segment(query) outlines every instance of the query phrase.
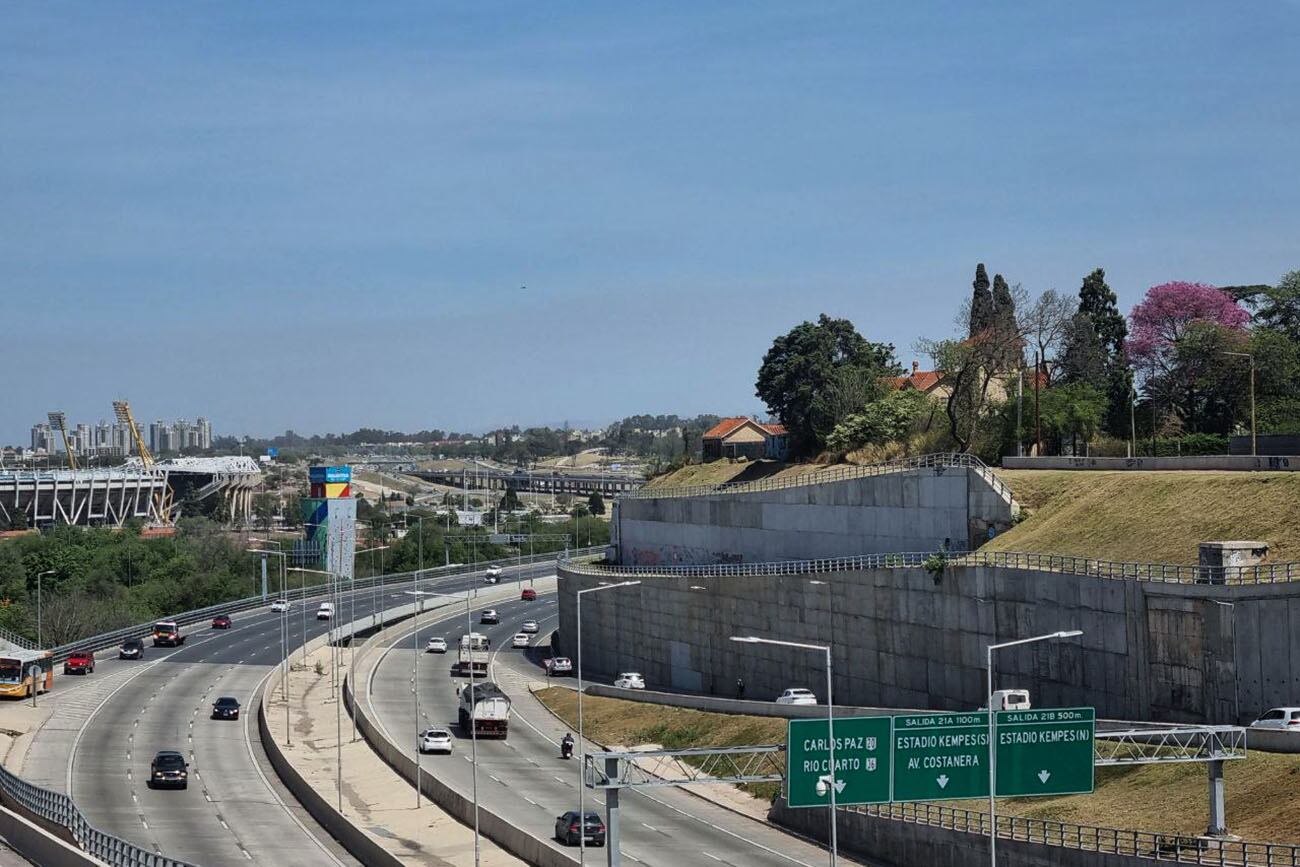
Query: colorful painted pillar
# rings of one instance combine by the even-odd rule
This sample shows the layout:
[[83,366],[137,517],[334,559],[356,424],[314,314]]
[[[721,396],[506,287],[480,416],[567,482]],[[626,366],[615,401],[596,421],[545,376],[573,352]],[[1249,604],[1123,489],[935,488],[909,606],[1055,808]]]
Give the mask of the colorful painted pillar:
[[351,468],[347,466],[313,466],[309,468],[310,496],[302,500],[302,511],[305,531],[304,552],[318,564],[317,568],[337,574],[347,581],[352,581],[356,546],[356,502],[351,493]]

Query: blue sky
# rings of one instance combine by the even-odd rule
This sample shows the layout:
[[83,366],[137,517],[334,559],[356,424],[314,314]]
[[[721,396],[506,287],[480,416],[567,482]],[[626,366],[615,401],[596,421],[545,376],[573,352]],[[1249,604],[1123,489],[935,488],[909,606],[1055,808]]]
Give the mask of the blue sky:
[[82,421],[111,416],[111,399],[127,395],[143,418],[207,415],[221,434],[343,430],[360,427],[479,429],[502,423],[603,422],[635,412],[758,412],[754,373],[772,337],[822,312],[851,318],[869,338],[894,342],[906,364],[918,336],[946,336],[979,260],[1034,292],[1051,287],[1073,293],[1085,272],[1103,266],[1126,311],[1149,285],[1171,279],[1265,283],[1300,265],[1300,64],[1300,2],[1243,3],[658,3],[654,4],[46,3],[8,6],[0,32],[0,326],[5,345],[0,442],[21,442],[50,408]]

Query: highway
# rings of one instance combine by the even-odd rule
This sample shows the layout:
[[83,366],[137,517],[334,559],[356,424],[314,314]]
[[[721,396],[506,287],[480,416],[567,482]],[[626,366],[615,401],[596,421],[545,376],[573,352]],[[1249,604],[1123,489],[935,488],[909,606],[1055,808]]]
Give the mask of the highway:
[[[578,806],[578,761],[558,758],[558,741],[566,729],[522,689],[521,681],[545,676],[523,651],[508,647],[523,620],[538,619],[542,641],[554,629],[558,612],[553,593],[533,602],[514,601],[497,605],[502,624],[474,628],[490,637],[494,651],[494,678],[515,701],[507,740],[478,740],[480,802],[542,839],[551,838],[556,815]],[[743,817],[687,792],[670,788],[625,792],[622,801],[622,850],[628,863],[679,867],[684,864],[788,867],[824,864],[826,850],[749,818]],[[456,700],[450,668],[454,655],[424,654],[420,670],[420,720],[417,726],[412,691],[413,628],[405,630],[388,644],[375,666],[370,695],[362,697],[394,740],[414,745],[416,730],[426,726],[448,727],[456,741],[453,756],[426,756],[423,765],[452,787],[468,795],[472,789],[471,743],[456,726]],[[439,615],[419,629],[419,647],[431,636],[445,636],[450,644],[464,631],[464,610],[458,615]],[[604,812],[604,796],[587,789],[586,806]],[[604,850],[588,852],[588,863],[604,863]],[[841,855],[843,863],[857,863]]]
[[[114,650],[99,654],[95,673],[85,679],[113,678],[114,687],[73,738],[67,770],[67,792],[98,828],[159,852],[200,865],[261,864],[283,867],[357,864],[283,792],[262,756],[251,705],[256,689],[280,661],[280,616],[267,609],[235,615],[231,630],[213,630],[201,623],[187,629],[187,642],[179,649],[147,647],[144,661],[118,661]],[[152,790],[146,786],[151,758],[160,749],[177,749],[189,755],[191,780],[188,790]],[[222,694],[236,696],[247,711],[238,722],[210,720],[210,703]],[[484,586],[481,573],[427,580],[420,586],[449,592]],[[409,583],[387,586],[378,598],[381,608],[410,603]],[[368,589],[355,593],[356,617],[371,613],[377,595]],[[302,609],[296,602],[290,618],[290,648],[301,644]],[[314,619],[315,602],[308,601],[306,627],[308,639],[323,633],[329,624]],[[87,684],[80,677],[58,676],[59,693]],[[344,598],[338,621],[350,620],[353,604]],[[552,564],[524,568],[526,574],[553,572]],[[40,773],[51,777],[58,770],[45,766]]]

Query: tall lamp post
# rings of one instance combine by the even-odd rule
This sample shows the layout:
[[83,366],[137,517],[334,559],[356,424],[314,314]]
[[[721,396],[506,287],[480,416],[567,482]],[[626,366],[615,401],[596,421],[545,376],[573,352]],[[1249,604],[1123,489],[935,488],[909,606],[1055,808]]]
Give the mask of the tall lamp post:
[[1257,456],[1256,413],[1255,382],[1255,360],[1253,354],[1233,351],[1221,351],[1222,355],[1249,358],[1250,367],[1251,425],[1252,456]]
[[[472,779],[472,795],[474,810],[474,851],[476,867],[480,864],[480,838],[477,777],[477,740],[474,716],[474,676],[472,660],[469,664],[470,716]],[[461,595],[418,590],[414,591],[417,598],[417,614],[415,635],[416,647],[417,672],[420,653],[419,644],[418,611],[422,608],[422,597],[426,596],[460,600]],[[463,595],[465,606],[467,637],[473,632],[472,614],[471,610],[472,594],[467,589]],[[416,758],[416,775],[417,809],[420,805],[420,752],[417,743]],[[418,682],[418,675],[415,684],[415,699],[417,731],[419,727]]]
[[[584,801],[584,786],[583,765],[585,761],[585,745],[583,722],[582,632],[581,602],[584,594],[638,585],[642,583],[639,579],[611,584],[603,581],[597,586],[577,591],[576,595],[577,643],[576,661],[577,671],[577,699],[579,735],[578,739],[579,757],[578,770],[579,812],[579,838],[580,864],[585,864],[585,831],[586,825]],[[617,846],[617,839],[606,843],[611,846]],[[611,858],[617,853],[611,848]]]
[[38,648],[43,648],[42,613],[42,601],[43,597],[42,580],[43,576],[56,574],[57,570],[50,569],[40,572],[36,575],[37,587],[37,644]]
[[280,572],[281,584],[280,597],[287,604],[280,613],[281,639],[282,697],[285,703],[286,733],[286,746],[292,746],[291,735],[289,690],[288,679],[288,650],[287,645],[288,627],[287,588],[286,561],[287,555],[284,551],[265,549],[251,549],[245,549],[250,553],[280,557]]
[[[341,689],[333,693],[336,704],[336,763],[337,809],[343,814],[342,793],[342,758],[341,751],[342,739],[341,716],[342,692]],[[338,591],[341,578],[337,573],[332,571],[309,569],[302,567],[292,567],[292,571],[308,572],[329,575],[333,586],[334,610],[331,615],[328,632],[333,633],[334,618],[340,614]],[[331,633],[329,642],[331,649],[330,663],[334,682],[336,682],[339,662],[334,637]],[[333,681],[331,690],[335,689]]]
[[762,638],[755,636],[732,636],[730,640],[738,643],[771,645],[820,652],[825,655],[827,695],[826,694],[829,750],[829,767],[827,775],[819,779],[819,786],[824,784],[829,794],[830,802],[829,834],[830,838],[830,867],[837,865],[838,853],[837,839],[836,762],[833,707],[832,649],[830,645],[821,645]]
[[986,645],[986,658],[988,729],[987,759],[989,771],[990,863],[991,867],[996,867],[996,777],[995,724],[997,711],[993,706],[993,652],[1004,648],[1038,642],[1076,637],[1083,634],[1082,630],[1068,630],[1005,642]]

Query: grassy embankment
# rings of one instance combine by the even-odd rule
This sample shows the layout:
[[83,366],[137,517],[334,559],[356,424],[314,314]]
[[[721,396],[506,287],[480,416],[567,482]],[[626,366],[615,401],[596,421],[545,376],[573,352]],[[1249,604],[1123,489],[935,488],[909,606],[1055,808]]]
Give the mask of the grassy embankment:
[[[1206,778],[1204,764],[1097,769],[1095,794],[1048,798],[999,800],[999,813],[1104,827],[1193,835],[1204,832],[1206,821]],[[631,747],[654,743],[666,748],[753,745],[785,742],[786,723],[783,719],[710,713],[600,697],[584,699],[584,729],[590,737],[603,745]],[[1277,755],[1254,752],[1245,760],[1225,763],[1229,829],[1248,840],[1300,844],[1300,755]],[[576,692],[558,687],[538,691],[537,696],[569,724],[576,726]],[[747,787],[753,795],[770,800],[779,788],[773,783]],[[983,801],[956,801],[949,805],[976,811],[987,809]]]

